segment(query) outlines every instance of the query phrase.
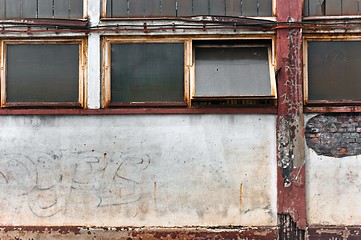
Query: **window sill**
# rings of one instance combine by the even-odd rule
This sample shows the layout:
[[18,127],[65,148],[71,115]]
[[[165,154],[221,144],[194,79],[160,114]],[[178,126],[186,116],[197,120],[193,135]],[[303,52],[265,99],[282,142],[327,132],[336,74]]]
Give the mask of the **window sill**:
[[303,17],[303,21],[312,21],[329,20],[361,20],[361,15],[321,15],[317,16],[307,16]]
[[43,18],[17,18],[13,19],[0,19],[0,25],[32,25],[48,27],[51,26],[66,27],[83,28],[87,28],[88,24],[88,20],[86,19],[63,19]]
[[304,112],[307,113],[339,113],[356,112],[361,112],[361,106],[305,106],[304,108]]
[[12,109],[24,109],[45,108],[81,108],[82,106],[82,104],[78,102],[7,102],[3,107],[3,108]]
[[240,108],[230,107],[208,107],[176,108],[172,108],[166,107],[158,108],[152,107],[154,108],[118,108],[96,109],[66,109],[62,108],[54,109],[18,109],[20,108],[12,109],[0,109],[0,115],[131,115],[164,114],[277,114],[277,107],[264,107],[252,108],[244,107]]

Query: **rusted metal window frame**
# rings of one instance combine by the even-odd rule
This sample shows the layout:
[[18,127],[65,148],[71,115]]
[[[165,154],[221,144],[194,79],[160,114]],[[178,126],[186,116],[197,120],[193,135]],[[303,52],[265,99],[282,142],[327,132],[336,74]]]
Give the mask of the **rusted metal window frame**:
[[[216,100],[225,99],[230,100],[253,99],[257,100],[262,99],[266,99],[273,100],[277,99],[277,94],[275,74],[274,48],[274,37],[263,37],[261,38],[255,38],[257,39],[249,38],[243,38],[237,40],[250,40],[250,41],[254,40],[255,44],[249,44],[226,45],[227,44],[221,45],[200,45],[192,47],[191,57],[192,61],[192,65],[190,73],[190,85],[191,101],[196,100],[202,100],[206,101],[211,100]],[[203,47],[209,47],[209,48],[221,46],[222,47],[267,47],[268,51],[269,72],[271,88],[271,95],[255,95],[253,96],[249,95],[227,96],[196,96],[195,80],[195,67],[196,63],[195,56],[195,49],[200,46]],[[257,44],[256,41],[259,40],[271,40],[271,45],[265,44]],[[199,40],[208,40],[210,39],[196,39]],[[223,41],[227,39],[222,38]],[[212,40],[216,39],[211,39]]]
[[[261,36],[231,36],[227,37],[217,36],[200,37],[196,36],[190,36],[181,38],[176,36],[172,37],[134,37],[126,38],[128,37],[106,36],[102,37],[102,72],[101,103],[101,108],[114,107],[192,107],[192,100],[214,100],[218,101],[231,100],[248,100],[255,101],[256,104],[252,103],[250,104],[257,108],[257,101],[262,100],[273,100],[277,99],[277,92],[275,76],[275,53],[274,49],[275,40],[275,36],[271,35],[263,35]],[[133,102],[131,103],[111,102],[111,44],[116,43],[171,43],[174,42],[180,42],[184,43],[184,103],[176,102],[172,103],[172,102],[165,103],[159,102]],[[267,43],[269,62],[269,70],[271,85],[272,96],[248,96],[226,97],[194,98],[195,65],[193,40],[201,41],[224,40],[246,40],[255,42],[254,46],[261,46],[257,41],[262,40],[270,41],[269,46]],[[225,104],[229,107],[233,106]]]
[[124,102],[111,102],[111,45],[114,43],[179,43],[184,43],[184,49],[188,48],[189,42],[184,38],[151,38],[153,39],[145,38],[131,38],[109,37],[104,37],[102,40],[103,58],[102,81],[102,102],[101,104],[102,108],[109,107],[128,107],[133,106],[156,107],[160,106],[165,107],[181,107],[187,106],[189,93],[188,92],[188,75],[188,63],[189,61],[186,55],[186,49],[184,52],[184,102],[130,102],[132,103]]
[[337,111],[347,112],[351,109],[358,111],[359,107],[356,107],[361,105],[361,91],[360,94],[360,100],[308,100],[308,67],[309,69],[308,62],[308,42],[316,41],[319,42],[323,41],[326,42],[331,42],[336,40],[339,41],[361,41],[361,35],[351,35],[347,36],[343,35],[342,36],[338,35],[320,34],[315,35],[305,35],[303,41],[303,54],[304,62],[303,66],[304,66],[303,72],[304,86],[303,91],[304,89],[304,103],[306,112],[325,112],[334,111],[339,112]]
[[[1,108],[19,108],[50,107],[83,108],[87,105],[86,102],[86,77],[87,61],[86,57],[87,45],[87,40],[84,38],[71,38],[67,39],[61,38],[50,38],[42,39],[44,38],[28,39],[21,39],[6,39],[0,40],[0,64],[1,68],[0,81]],[[16,45],[21,44],[31,45],[40,44],[44,45],[49,44],[49,45],[54,44],[79,44],[79,83],[78,98],[78,102],[7,102],[6,97],[6,57],[7,59],[6,46],[9,45]]]
[[[139,19],[154,19],[152,18],[159,19],[167,19],[171,18],[174,19],[179,18],[183,18],[181,17],[161,17],[163,16],[155,17],[147,17],[143,18],[135,17],[107,17],[107,0],[101,0],[101,11],[100,16],[102,20],[120,20]],[[276,4],[277,0],[272,0],[272,16],[258,17],[260,16],[251,16],[251,18],[264,19],[275,19],[276,15]],[[242,16],[237,16],[240,17]]]

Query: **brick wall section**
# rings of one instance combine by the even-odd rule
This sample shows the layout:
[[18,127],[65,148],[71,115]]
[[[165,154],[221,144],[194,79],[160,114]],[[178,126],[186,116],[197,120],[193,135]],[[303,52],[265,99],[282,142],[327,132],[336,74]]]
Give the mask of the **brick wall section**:
[[315,116],[308,121],[305,128],[305,134],[307,146],[314,150],[319,155],[330,156],[339,158],[347,156],[352,156],[361,154],[361,113],[344,113],[342,114],[324,114]]

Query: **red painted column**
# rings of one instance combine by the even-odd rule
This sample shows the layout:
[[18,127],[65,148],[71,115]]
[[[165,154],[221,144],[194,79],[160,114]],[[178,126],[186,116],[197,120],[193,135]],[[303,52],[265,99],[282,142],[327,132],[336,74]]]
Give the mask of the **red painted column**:
[[306,213],[305,180],[304,136],[303,101],[303,77],[302,68],[303,64],[302,43],[302,30],[297,23],[302,21],[302,0],[276,0],[277,16],[277,21],[284,26],[289,26],[289,28],[280,28],[276,30],[277,39],[276,42],[276,66],[280,70],[277,78],[278,92],[277,142],[277,186],[278,192],[277,196],[278,212],[279,216],[286,215],[290,215],[297,228],[305,230],[306,226]]

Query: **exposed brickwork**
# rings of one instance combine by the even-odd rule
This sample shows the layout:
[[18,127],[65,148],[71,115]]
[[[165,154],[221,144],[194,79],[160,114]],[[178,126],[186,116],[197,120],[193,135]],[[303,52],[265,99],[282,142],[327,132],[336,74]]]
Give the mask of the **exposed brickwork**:
[[361,113],[347,113],[339,114],[333,113],[335,114],[326,114],[318,115],[312,118],[307,122],[305,130],[306,144],[319,155],[338,157],[352,156],[361,154]]

